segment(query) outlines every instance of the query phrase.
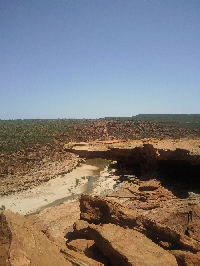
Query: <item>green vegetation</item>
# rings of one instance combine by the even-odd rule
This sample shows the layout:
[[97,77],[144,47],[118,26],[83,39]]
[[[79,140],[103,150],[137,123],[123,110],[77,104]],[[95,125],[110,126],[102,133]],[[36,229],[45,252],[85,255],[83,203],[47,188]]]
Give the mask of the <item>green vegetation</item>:
[[70,141],[73,137],[76,131],[76,125],[82,125],[90,123],[90,120],[61,119],[51,120],[53,119],[45,120],[35,119],[33,120],[0,120],[0,154],[4,153],[5,154],[9,154],[16,151],[20,149],[26,149],[30,147],[39,146],[43,146],[47,145],[49,147],[54,148],[56,144],[56,136],[60,138],[64,141]]
[[173,126],[191,129],[200,129],[200,114],[140,114],[135,116],[129,117],[106,117],[106,120],[118,120],[122,121],[130,120],[137,121],[135,120],[141,121],[157,123],[162,124],[168,126]]
[[76,179],[76,183],[75,187],[77,187],[79,185],[80,181],[77,177]]
[[0,208],[0,210],[5,210],[6,208],[3,204]]
[[139,115],[132,117],[132,119],[136,119],[141,121],[145,121],[157,123],[162,124],[169,126],[173,126],[182,127],[190,129],[200,129],[200,114],[139,114]]
[[[46,146],[50,155],[52,150],[60,144],[69,142],[70,141],[81,141],[89,139],[91,140],[93,134],[95,138],[99,138],[101,129],[97,129],[93,122],[110,121],[119,122],[119,124],[110,124],[111,128],[110,134],[118,138],[127,138],[131,139],[134,138],[133,129],[136,125],[131,126],[131,122],[142,121],[147,122],[151,122],[163,125],[164,126],[171,126],[179,128],[184,128],[192,130],[200,130],[200,114],[193,114],[189,115],[185,114],[141,114],[131,117],[108,117],[104,119],[36,119],[14,120],[0,120],[0,155],[12,154],[12,153],[23,149],[25,155],[29,153],[29,148]],[[153,128],[148,128],[148,136],[151,137]],[[147,133],[143,136],[140,128],[139,132],[140,138],[147,137]],[[175,133],[175,138],[180,138],[180,133]],[[120,124],[129,120],[130,123]],[[187,136],[191,137],[191,133]]]

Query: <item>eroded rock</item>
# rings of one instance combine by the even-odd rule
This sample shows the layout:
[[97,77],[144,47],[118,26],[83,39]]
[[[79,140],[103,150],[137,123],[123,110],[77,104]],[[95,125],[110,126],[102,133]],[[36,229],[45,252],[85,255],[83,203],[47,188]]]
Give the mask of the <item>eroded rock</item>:
[[165,225],[163,225],[148,218],[144,217],[142,217],[140,221],[142,225],[145,229],[143,232],[144,233],[149,237],[153,239],[157,239],[164,240],[171,243],[177,247],[181,249],[195,253],[200,251],[200,243],[194,239],[187,236]]
[[94,240],[96,244],[109,259],[112,265],[119,266],[144,265],[160,265],[165,266],[172,265],[178,265],[176,260],[174,256],[168,252],[164,250],[142,234],[132,229],[125,229],[119,226],[111,224],[105,224],[103,225],[90,225],[89,230],[90,234]]
[[154,179],[155,180],[151,180],[144,182],[142,182],[139,187],[139,191],[153,191],[157,189],[161,186],[160,182]]
[[72,266],[72,264],[67,260],[64,257],[60,252],[59,248],[48,240],[45,236],[34,227],[27,219],[20,215],[16,213],[16,214],[9,211],[5,211],[0,214],[0,244],[1,248],[0,265],[11,266],[25,265],[40,266],[53,265]]
[[82,220],[78,220],[73,224],[73,228],[76,235],[77,234],[83,236],[88,236],[89,233],[88,232],[89,223],[86,221]]
[[77,220],[79,219],[80,215],[79,206],[79,202],[77,201],[73,201],[75,202],[70,202],[66,204],[62,204],[58,206],[48,208],[44,210],[38,214],[28,215],[27,218],[35,225],[37,229],[41,231],[53,242],[54,242],[61,247],[65,246],[65,235],[71,231],[73,231],[73,223]]
[[[83,254],[81,254],[72,250],[66,249],[68,248],[64,248],[60,250],[62,251],[61,252],[66,259],[70,261],[73,265],[80,266],[103,266],[105,265],[100,262],[96,261],[90,258],[89,258]],[[57,265],[56,263],[55,265]]]
[[199,266],[200,264],[200,254],[199,252],[195,254],[191,253],[192,252],[187,252],[180,250],[172,250],[171,252],[176,258],[179,265],[194,266]]
[[94,241],[95,240],[89,239],[75,239],[67,243],[67,247],[70,249],[75,251],[81,254],[85,254],[87,257],[92,259],[103,264],[105,266],[109,265],[110,266],[109,260],[108,259],[97,246]]
[[96,223],[94,224],[103,223],[112,223],[117,224],[121,226],[127,226],[131,228],[135,226],[136,226],[136,222],[138,215],[136,212],[127,209],[118,203],[100,196],[96,196],[92,197],[88,195],[84,194],[83,194],[80,199],[80,210],[81,212],[80,216],[82,220],[85,220],[91,223]]
[[188,232],[189,236],[197,240],[198,241],[200,241],[200,204],[198,204],[191,208],[192,212],[192,220],[189,222],[188,227]]

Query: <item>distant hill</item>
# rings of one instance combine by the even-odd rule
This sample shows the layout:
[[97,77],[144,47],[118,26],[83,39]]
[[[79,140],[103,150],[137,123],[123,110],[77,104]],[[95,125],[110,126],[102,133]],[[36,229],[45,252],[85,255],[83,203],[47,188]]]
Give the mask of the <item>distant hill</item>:
[[181,127],[193,129],[200,129],[200,114],[138,114],[138,115],[130,117],[107,117],[104,119],[109,120],[135,120],[149,122],[157,123],[166,125],[171,126]]

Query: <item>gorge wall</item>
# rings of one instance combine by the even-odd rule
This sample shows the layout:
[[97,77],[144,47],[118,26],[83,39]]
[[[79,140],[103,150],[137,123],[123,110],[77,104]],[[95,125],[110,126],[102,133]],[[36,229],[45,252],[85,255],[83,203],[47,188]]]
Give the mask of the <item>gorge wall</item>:
[[146,140],[124,141],[96,141],[92,142],[70,143],[64,146],[65,151],[74,153],[80,157],[89,159],[96,158],[101,158],[116,161],[118,170],[128,170],[134,171],[139,175],[143,174],[149,171],[154,171],[156,170],[166,174],[173,178],[187,182],[196,181],[194,182],[199,182],[200,170],[200,140],[170,140],[144,139]]

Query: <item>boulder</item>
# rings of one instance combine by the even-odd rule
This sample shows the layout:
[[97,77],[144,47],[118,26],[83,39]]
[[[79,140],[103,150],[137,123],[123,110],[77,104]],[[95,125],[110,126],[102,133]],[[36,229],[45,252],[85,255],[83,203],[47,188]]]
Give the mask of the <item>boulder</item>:
[[103,263],[104,266],[108,265],[110,266],[109,261],[108,259],[96,245],[94,241],[95,240],[87,239],[76,239],[67,243],[67,247],[71,250],[73,250],[81,254],[83,254],[92,259],[98,262]]
[[132,210],[129,210],[118,203],[100,196],[94,196],[94,197],[84,194],[83,193],[80,199],[80,212],[81,210],[80,218],[94,224],[103,223],[111,223],[116,224],[122,226],[127,226],[131,228],[132,228],[137,225],[136,221],[138,216],[138,214]]
[[199,266],[200,264],[200,254],[199,252],[195,254],[191,253],[192,252],[187,252],[180,250],[171,250],[171,253],[176,257],[177,261],[180,264],[178,265],[193,266]]
[[152,180],[146,181],[141,183],[139,187],[139,191],[153,191],[157,189],[161,186],[160,182],[154,179]]
[[72,250],[76,251],[76,252],[84,254],[87,253],[88,249],[92,249],[90,248],[95,244],[94,240],[88,239],[75,239],[67,243],[66,244],[69,249]]
[[16,214],[9,211],[0,212],[0,265],[5,266],[15,266],[24,265],[41,266],[51,265],[64,266],[73,266],[60,252],[59,248],[48,239],[44,234],[40,232],[24,217],[17,213]]
[[150,219],[146,217],[141,217],[140,221],[142,225],[145,230],[141,231],[148,236],[150,238],[156,240],[163,240],[171,243],[178,248],[195,253],[200,251],[200,242],[196,241],[196,240],[185,235],[165,225],[163,225]]
[[88,229],[89,223],[87,221],[81,220],[77,220],[73,225],[74,233],[77,235],[88,237],[89,233],[88,234]]
[[135,230],[127,228],[126,229],[116,225],[110,224],[105,224],[103,225],[90,225],[89,228],[90,235],[94,240],[96,244],[109,259],[112,266],[122,266],[141,265],[145,266],[149,265],[154,266],[160,265],[173,266],[178,265],[176,260],[174,256],[154,243],[144,235]]

